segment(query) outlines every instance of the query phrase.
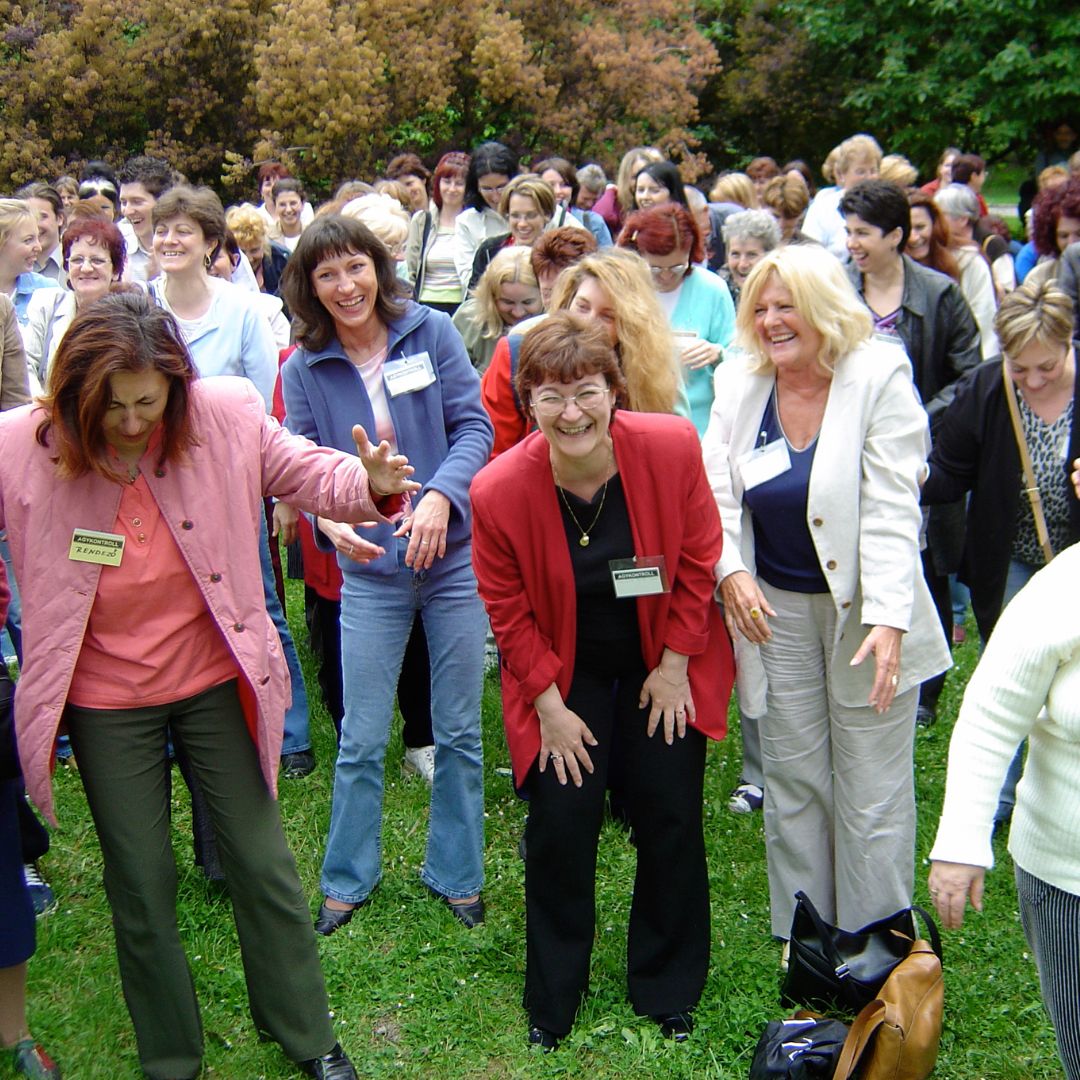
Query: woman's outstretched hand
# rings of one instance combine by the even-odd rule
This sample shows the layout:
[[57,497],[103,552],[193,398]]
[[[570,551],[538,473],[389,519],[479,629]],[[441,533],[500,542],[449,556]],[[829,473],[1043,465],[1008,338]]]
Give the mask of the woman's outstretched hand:
[[410,493],[420,490],[421,484],[408,479],[415,471],[404,455],[392,453],[390,444],[385,440],[374,446],[362,425],[354,425],[352,433],[360,459],[368,475],[370,491],[373,499],[389,495]]

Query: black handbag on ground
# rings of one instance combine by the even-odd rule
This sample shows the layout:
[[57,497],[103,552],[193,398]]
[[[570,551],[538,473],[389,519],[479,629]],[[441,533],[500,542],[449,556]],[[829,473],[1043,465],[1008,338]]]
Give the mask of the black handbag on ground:
[[810,1013],[799,1012],[789,1019],[769,1022],[758,1043],[750,1068],[749,1080],[831,1080],[840,1057],[848,1034],[848,1027],[839,1021],[826,1019]]
[[877,997],[878,992],[895,967],[909,954],[913,939],[921,937],[916,931],[915,917],[920,916],[928,931],[928,938],[938,958],[942,958],[941,940],[936,924],[924,909],[914,905],[853,932],[843,930],[825,923],[806,894],[801,891],[795,895],[797,902],[791,930],[789,964],[781,991],[782,1000],[789,1005],[824,1006],[857,1012]]

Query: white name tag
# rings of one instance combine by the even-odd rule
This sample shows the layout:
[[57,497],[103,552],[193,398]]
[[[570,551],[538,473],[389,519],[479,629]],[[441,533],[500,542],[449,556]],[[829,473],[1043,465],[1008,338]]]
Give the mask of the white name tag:
[[417,354],[385,363],[383,369],[384,382],[388,391],[392,397],[421,390],[434,383],[436,378],[427,350]]
[[123,535],[75,528],[69,551],[69,559],[108,566],[120,566],[125,540]]
[[745,489],[750,490],[782,474],[791,469],[791,461],[786,441],[781,438],[767,445],[754,449],[738,458],[738,463]]
[[644,556],[627,559],[609,560],[609,566],[616,598],[626,598],[663,594],[670,591],[666,573],[665,560],[663,556]]

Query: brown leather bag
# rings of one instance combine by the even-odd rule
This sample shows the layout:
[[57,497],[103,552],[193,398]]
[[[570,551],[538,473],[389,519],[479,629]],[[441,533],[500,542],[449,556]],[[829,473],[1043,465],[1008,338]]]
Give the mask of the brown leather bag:
[[882,987],[877,999],[865,1006],[852,1025],[832,1080],[847,1080],[856,1075],[862,1080],[925,1080],[933,1070],[938,1053],[942,1024],[944,989],[941,962],[928,941],[922,939],[914,941],[908,955],[893,971]]

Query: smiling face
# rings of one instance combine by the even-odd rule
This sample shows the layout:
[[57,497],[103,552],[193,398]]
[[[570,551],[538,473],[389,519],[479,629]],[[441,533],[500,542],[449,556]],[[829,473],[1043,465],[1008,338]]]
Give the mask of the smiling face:
[[823,337],[802,315],[796,307],[790,291],[774,272],[767,280],[758,297],[754,309],[754,328],[766,356],[779,372],[805,370],[815,364],[823,346]]
[[882,272],[898,258],[902,234],[902,230],[898,227],[885,234],[882,229],[867,222],[856,215],[847,215],[844,220],[847,233],[847,249],[854,263],[863,274],[873,274]]
[[837,186],[845,190],[864,180],[878,178],[879,172],[879,165],[873,157],[857,157],[848,163],[847,170],[842,173],[838,171],[836,175]]
[[933,226],[933,220],[929,211],[924,206],[916,206],[911,208],[911,231],[906,249],[906,253],[916,261],[922,262],[929,258]]
[[1014,357],[1006,357],[1006,370],[1027,401],[1034,406],[1055,396],[1066,388],[1070,393],[1075,375],[1072,346],[1044,343],[1035,338]]
[[[615,396],[602,374],[591,374],[570,382],[546,382],[530,391],[530,408],[540,429],[549,444],[557,470],[560,460],[568,463],[583,461],[598,451],[605,453]],[[570,399],[581,393],[586,399],[595,398],[595,403],[585,400],[589,408],[583,409],[577,400]]]
[[646,209],[669,202],[672,198],[669,189],[658,182],[645,171],[638,175],[635,185],[635,198],[637,205],[640,209]]
[[608,292],[597,279],[585,274],[569,306],[570,310],[602,326],[608,335],[609,344],[614,348],[618,343],[617,317],[614,305]]
[[67,263],[69,285],[76,296],[76,305],[80,307],[105,295],[111,283],[116,277],[108,248],[98,245],[91,237],[79,237],[71,245]]
[[524,194],[512,194],[508,202],[507,219],[516,244],[531,246],[540,237],[546,223],[544,215],[532,197]]
[[558,202],[563,205],[568,206],[572,195],[572,187],[566,182],[561,173],[554,169],[547,169],[541,175],[541,179],[550,185]]
[[373,318],[377,321],[376,303],[378,296],[378,284],[375,266],[371,258],[363,254],[350,252],[325,258],[317,264],[311,275],[311,284],[319,300],[332,317],[340,337],[343,331],[353,335],[371,328]]
[[0,271],[4,276],[13,278],[22,273],[32,271],[41,253],[38,226],[32,215],[28,213],[14,222],[6,240],[0,248]]
[[498,173],[488,173],[478,178],[478,189],[483,201],[488,207],[497,212],[503,191],[511,179],[506,174]]
[[398,183],[404,187],[409,197],[411,208],[413,212],[427,209],[428,199],[426,185],[421,177],[411,174],[396,177]]
[[539,287],[526,284],[522,282],[507,282],[498,286],[498,294],[496,298],[496,306],[505,325],[511,326],[525,319],[542,312],[543,304]]
[[153,251],[159,267],[167,274],[197,274],[206,272],[205,261],[216,245],[206,239],[200,225],[192,218],[185,214],[180,214],[155,225],[153,237]]
[[30,197],[25,200],[35,216],[38,229],[38,237],[43,254],[48,254],[54,251],[60,243],[61,220],[54,210],[52,204],[46,199]]
[[760,239],[752,237],[734,238],[727,246],[727,265],[736,286],[741,287],[744,283],[752,268],[765,254],[764,246]]
[[303,208],[303,201],[298,193],[291,191],[280,192],[275,201],[275,208],[278,220],[283,233],[287,236],[293,236],[298,235],[302,228],[301,215]]
[[439,180],[440,194],[444,208],[454,211],[460,210],[463,206],[465,190],[465,178],[463,173],[454,172],[443,175]]
[[136,235],[141,241],[149,237],[152,231],[152,210],[157,200],[140,182],[122,183],[120,191],[120,200],[121,212],[131,225]]
[[145,451],[153,431],[161,421],[168,402],[169,382],[166,376],[156,369],[138,372],[117,372],[110,376],[111,400],[102,422],[104,440],[123,460],[137,461]]

